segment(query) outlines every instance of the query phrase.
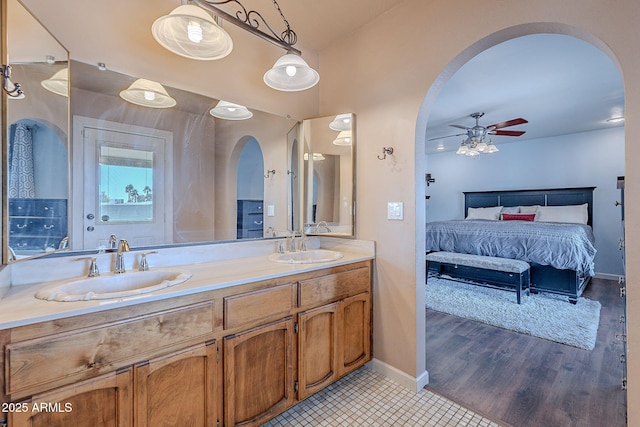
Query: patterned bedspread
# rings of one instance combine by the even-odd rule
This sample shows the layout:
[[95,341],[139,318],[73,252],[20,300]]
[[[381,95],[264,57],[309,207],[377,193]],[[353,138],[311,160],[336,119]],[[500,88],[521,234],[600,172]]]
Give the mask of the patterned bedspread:
[[515,259],[551,266],[558,269],[568,269],[577,271],[581,276],[594,276],[594,259],[596,252],[593,233],[591,227],[587,225],[562,223],[515,221],[466,220],[453,220],[426,223],[426,251],[444,251],[473,254]]

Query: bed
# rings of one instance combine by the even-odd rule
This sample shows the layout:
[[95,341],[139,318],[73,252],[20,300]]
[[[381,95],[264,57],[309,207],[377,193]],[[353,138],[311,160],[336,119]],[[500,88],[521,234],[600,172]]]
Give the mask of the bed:
[[[593,217],[593,192],[595,187],[575,188],[469,192],[464,193],[466,219],[430,222],[426,226],[426,252],[444,251],[522,260],[530,264],[531,292],[546,292],[566,296],[574,304],[594,274],[594,259],[596,251],[592,229]],[[485,215],[497,213],[497,216],[487,220]],[[563,217],[560,213],[571,212],[571,216]],[[573,222],[576,212],[580,217]]]

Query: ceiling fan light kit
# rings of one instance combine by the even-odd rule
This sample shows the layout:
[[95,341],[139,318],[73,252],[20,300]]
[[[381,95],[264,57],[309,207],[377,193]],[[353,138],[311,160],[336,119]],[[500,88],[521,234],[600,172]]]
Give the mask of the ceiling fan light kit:
[[482,112],[477,112],[470,115],[476,122],[475,126],[469,128],[462,125],[452,124],[450,126],[466,130],[466,133],[446,136],[444,138],[451,136],[461,136],[466,134],[467,138],[463,140],[455,154],[465,155],[471,157],[475,157],[481,154],[490,154],[500,151],[490,138],[487,142],[486,137],[491,135],[504,136],[511,136],[515,137],[523,135],[526,131],[499,130],[503,128],[528,123],[528,121],[522,118],[518,118],[490,125],[486,127],[479,125],[479,119],[485,114]]

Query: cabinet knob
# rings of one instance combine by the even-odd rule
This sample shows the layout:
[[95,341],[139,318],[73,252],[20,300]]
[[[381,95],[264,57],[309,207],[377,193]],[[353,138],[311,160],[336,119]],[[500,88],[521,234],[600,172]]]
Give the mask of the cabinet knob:
[[91,213],[90,213],[86,215],[86,218],[90,220],[93,220],[95,217],[95,215]]

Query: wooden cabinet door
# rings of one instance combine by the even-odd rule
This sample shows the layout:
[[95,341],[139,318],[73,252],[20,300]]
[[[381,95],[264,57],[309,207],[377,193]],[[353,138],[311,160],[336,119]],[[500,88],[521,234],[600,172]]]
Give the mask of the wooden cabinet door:
[[294,331],[292,317],[265,325],[242,333],[224,338],[224,396],[225,406],[224,421],[226,426],[258,426],[291,406],[294,402]]
[[299,317],[298,352],[298,379],[299,383],[298,398],[303,399],[338,379],[338,357],[337,353],[338,347],[338,303],[334,303],[301,313]]
[[215,427],[218,420],[218,411],[222,396],[218,386],[217,346],[215,341],[195,346],[188,349],[136,365],[134,372],[134,393],[135,427],[171,427],[180,425],[195,427]]
[[130,368],[125,370],[108,374],[57,389],[53,391],[36,395],[31,399],[23,402],[21,409],[27,409],[26,413],[13,411],[9,413],[9,425],[13,427],[94,427],[131,427],[133,418],[131,389],[132,381],[132,372]]
[[338,372],[339,378],[363,365],[371,359],[371,306],[369,293],[364,293],[347,298],[340,302],[339,321]]

